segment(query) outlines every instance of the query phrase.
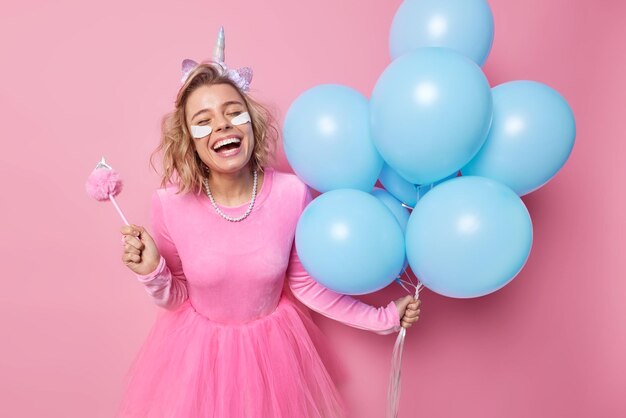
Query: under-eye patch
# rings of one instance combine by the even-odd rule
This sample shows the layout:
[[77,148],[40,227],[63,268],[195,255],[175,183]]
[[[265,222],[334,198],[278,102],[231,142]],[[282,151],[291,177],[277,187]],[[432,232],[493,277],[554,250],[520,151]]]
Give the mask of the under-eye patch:
[[191,133],[192,137],[196,139],[200,139],[207,136],[211,134],[212,130],[211,126],[209,125],[192,125],[191,128]]
[[234,125],[241,125],[252,121],[248,112],[244,112],[240,114],[231,119],[231,123]]
[[[193,138],[198,139],[204,138],[212,133],[212,129],[210,125],[191,125],[191,134]],[[231,119],[231,123],[234,125],[241,125],[246,123],[251,122],[250,116],[248,112],[244,112]]]

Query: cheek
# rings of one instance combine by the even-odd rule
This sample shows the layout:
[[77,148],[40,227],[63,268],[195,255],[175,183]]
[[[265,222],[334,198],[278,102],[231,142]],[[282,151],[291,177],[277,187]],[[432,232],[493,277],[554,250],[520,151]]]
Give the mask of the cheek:
[[254,137],[254,133],[251,127],[250,126],[247,130],[246,134],[247,134],[249,145],[250,143],[250,148],[253,148],[256,142]]
[[194,140],[193,145],[195,152],[200,159],[205,158],[205,159],[209,157],[210,155],[209,151],[206,146],[206,142],[204,143],[203,143],[195,141]]

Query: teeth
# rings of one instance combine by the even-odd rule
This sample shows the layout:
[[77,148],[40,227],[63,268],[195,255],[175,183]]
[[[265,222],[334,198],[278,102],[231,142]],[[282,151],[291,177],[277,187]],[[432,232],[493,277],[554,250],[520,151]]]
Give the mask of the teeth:
[[213,150],[216,150],[221,147],[232,143],[239,143],[242,141],[238,138],[229,138],[218,142],[213,146]]

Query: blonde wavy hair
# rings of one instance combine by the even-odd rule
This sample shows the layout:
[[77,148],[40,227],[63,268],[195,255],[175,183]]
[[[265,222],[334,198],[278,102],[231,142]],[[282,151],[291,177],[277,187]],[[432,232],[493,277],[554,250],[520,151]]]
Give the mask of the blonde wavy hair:
[[[150,157],[150,164],[161,178],[160,188],[164,187],[169,183],[177,184],[178,190],[175,194],[191,192],[201,194],[203,177],[209,175],[208,167],[204,164],[195,150],[192,138],[186,126],[185,106],[189,95],[199,87],[204,85],[225,84],[230,85],[238,91],[247,106],[250,115],[255,144],[251,160],[251,170],[257,170],[261,171],[273,161],[275,148],[278,136],[275,120],[268,109],[244,93],[228,78],[220,65],[212,62],[203,62],[190,72],[185,82],[178,92],[175,103],[175,109],[164,116],[161,123],[161,138],[160,143]],[[154,163],[154,158],[162,153],[162,174],[158,172]]]

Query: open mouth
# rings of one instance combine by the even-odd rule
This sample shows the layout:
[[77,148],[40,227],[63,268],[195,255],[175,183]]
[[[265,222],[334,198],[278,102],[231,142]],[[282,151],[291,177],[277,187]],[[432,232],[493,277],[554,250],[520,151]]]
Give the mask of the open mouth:
[[231,138],[227,138],[216,143],[213,147],[213,151],[219,154],[223,154],[236,149],[240,148],[241,144],[241,139],[235,137]]

